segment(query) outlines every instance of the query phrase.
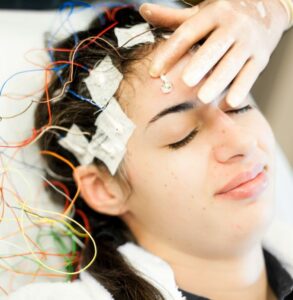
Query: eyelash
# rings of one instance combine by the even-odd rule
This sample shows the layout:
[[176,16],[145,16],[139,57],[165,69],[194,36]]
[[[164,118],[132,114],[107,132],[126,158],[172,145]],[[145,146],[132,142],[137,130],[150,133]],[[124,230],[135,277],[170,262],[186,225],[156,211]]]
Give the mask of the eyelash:
[[[168,148],[175,150],[180,148],[186,145],[190,142],[191,142],[198,132],[198,129],[196,128],[186,137],[180,141],[172,144],[168,145]],[[248,105],[239,109],[226,111],[226,113],[236,113],[234,114],[244,113],[254,108],[250,105]]]
[[250,105],[248,105],[239,109],[226,111],[226,113],[235,113],[237,114],[247,112],[249,110],[253,109],[254,108]]

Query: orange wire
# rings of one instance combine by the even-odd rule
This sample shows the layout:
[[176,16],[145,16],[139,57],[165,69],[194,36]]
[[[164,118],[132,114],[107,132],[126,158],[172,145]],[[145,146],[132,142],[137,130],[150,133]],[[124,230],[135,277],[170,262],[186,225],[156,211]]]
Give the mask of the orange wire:
[[[66,164],[71,168],[73,172],[76,170],[76,167],[68,160],[60,155],[56,153],[51,151],[44,150],[39,152],[41,153],[39,154],[45,155],[49,155],[54,157],[60,160]],[[66,209],[64,212],[64,215],[68,215],[68,214],[74,205],[80,193],[81,188],[79,180],[78,180],[76,184],[77,184],[77,190],[70,204]]]

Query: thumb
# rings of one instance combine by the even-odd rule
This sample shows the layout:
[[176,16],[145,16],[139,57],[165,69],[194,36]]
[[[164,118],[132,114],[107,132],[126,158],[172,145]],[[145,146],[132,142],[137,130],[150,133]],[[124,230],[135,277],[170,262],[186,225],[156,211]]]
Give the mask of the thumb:
[[191,8],[184,8],[186,9],[179,8],[179,9],[162,6],[161,5],[145,3],[140,6],[139,11],[143,18],[148,22],[155,26],[174,28],[176,28],[182,24],[186,20],[193,15],[196,14],[199,9],[197,5]]

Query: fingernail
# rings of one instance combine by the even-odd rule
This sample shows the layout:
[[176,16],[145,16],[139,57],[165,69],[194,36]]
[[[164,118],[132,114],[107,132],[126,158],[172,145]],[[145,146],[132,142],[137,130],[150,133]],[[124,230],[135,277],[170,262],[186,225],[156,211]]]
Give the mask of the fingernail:
[[204,89],[200,89],[198,93],[198,97],[202,103],[207,104],[213,101],[214,97],[214,95],[211,91],[211,89],[207,89],[203,88]]
[[151,10],[149,9],[149,5],[151,4],[144,4],[140,7],[139,11],[142,16],[146,18],[150,17],[152,14]]
[[202,76],[198,76],[201,74],[189,73],[185,73],[183,76],[183,80],[186,85],[190,87],[194,87],[196,85],[200,82]]
[[239,105],[242,101],[242,99],[236,96],[234,96],[232,97],[227,99],[227,103],[232,107],[234,108],[238,106],[239,106]]
[[141,10],[141,13],[143,17],[148,18],[152,16],[152,14],[151,10],[147,9],[145,10]]
[[160,73],[162,68],[160,65],[157,65],[155,64],[150,67],[149,74],[153,77],[157,77],[161,75]]

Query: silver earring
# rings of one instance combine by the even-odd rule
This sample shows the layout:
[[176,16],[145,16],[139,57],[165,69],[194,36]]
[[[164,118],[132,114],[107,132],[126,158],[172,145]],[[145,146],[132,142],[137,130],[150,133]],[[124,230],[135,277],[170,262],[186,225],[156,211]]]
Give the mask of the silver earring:
[[166,94],[170,93],[173,89],[173,85],[172,84],[167,78],[165,75],[161,75],[160,77],[163,83],[161,87],[161,91],[165,94]]

